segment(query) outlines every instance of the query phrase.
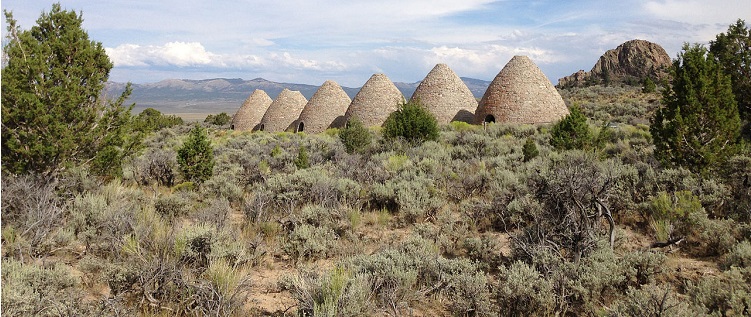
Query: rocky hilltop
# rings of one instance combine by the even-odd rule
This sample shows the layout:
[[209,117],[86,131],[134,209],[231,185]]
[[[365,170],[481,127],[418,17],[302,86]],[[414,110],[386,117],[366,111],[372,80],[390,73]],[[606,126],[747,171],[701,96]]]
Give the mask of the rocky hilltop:
[[631,84],[640,83],[644,78],[649,77],[657,81],[667,76],[667,70],[671,63],[671,58],[660,45],[644,40],[636,40],[628,41],[604,53],[589,72],[581,70],[569,76],[559,79],[557,86],[561,88],[587,86],[604,83],[616,83]]

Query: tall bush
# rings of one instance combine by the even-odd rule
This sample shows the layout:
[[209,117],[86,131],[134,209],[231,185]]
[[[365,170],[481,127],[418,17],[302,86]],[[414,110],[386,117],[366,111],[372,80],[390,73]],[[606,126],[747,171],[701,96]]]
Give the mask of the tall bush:
[[368,130],[363,124],[363,123],[356,118],[351,118],[348,122],[346,127],[339,132],[339,137],[345,148],[348,153],[361,152],[371,144],[372,140],[372,136]]
[[552,127],[550,144],[557,149],[569,150],[576,149],[583,149],[589,146],[592,141],[592,134],[587,123],[587,119],[578,106],[576,105],[570,108],[570,113],[559,121]]
[[86,31],[82,27],[83,19],[77,12],[62,10],[59,3],[53,5],[50,12],[42,13],[35,26],[28,30],[21,30],[11,12],[5,11],[7,23],[7,43],[3,42],[2,95],[2,164],[4,170],[16,173],[34,172],[51,177],[70,166],[90,163],[93,171],[103,175],[119,176],[122,159],[133,151],[140,140],[138,134],[130,133],[131,125],[130,108],[122,106],[131,91],[129,84],[117,100],[106,100],[102,93],[110,71],[113,66],[100,42],[90,40]]
[[437,121],[434,116],[417,102],[410,101],[408,103],[401,105],[399,109],[391,114],[389,116],[384,123],[382,132],[385,140],[393,140],[397,138],[402,138],[411,142],[420,143],[430,140],[434,141],[438,139],[439,131]]
[[650,131],[655,145],[655,156],[665,164],[682,166],[694,172],[702,172],[713,169],[725,161],[737,151],[736,143],[740,133],[740,121],[738,109],[732,89],[730,78],[724,73],[719,65],[703,46],[698,45],[690,46],[686,44],[672,66],[672,83],[664,92],[661,107],[657,109],[651,121]]
[[182,147],[178,150],[177,156],[177,160],[181,170],[186,180],[197,183],[201,183],[211,177],[213,173],[214,162],[213,151],[211,146],[211,142],[208,138],[206,131],[200,125],[196,125],[189,133],[188,139],[184,143]]

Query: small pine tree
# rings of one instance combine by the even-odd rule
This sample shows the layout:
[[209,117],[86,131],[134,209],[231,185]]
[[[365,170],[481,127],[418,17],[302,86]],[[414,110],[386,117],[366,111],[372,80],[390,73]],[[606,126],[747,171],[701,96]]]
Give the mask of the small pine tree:
[[366,127],[364,127],[363,123],[356,118],[351,118],[348,122],[345,128],[339,131],[339,137],[345,148],[348,153],[361,152],[371,144],[372,140],[372,136]]
[[276,158],[282,155],[282,150],[279,144],[277,144],[272,150],[270,154],[272,156],[270,157]]
[[184,143],[177,153],[177,160],[180,168],[186,180],[199,184],[208,179],[212,176],[214,164],[213,152],[210,141],[205,130],[200,125],[196,125],[189,133],[188,139]]
[[411,101],[400,106],[398,110],[390,114],[384,123],[382,132],[385,139],[390,140],[401,138],[414,143],[420,143],[429,140],[437,140],[439,135],[439,130],[437,121],[433,115],[427,110],[421,106],[419,102]]
[[607,87],[608,86],[610,86],[611,82],[611,77],[608,69],[607,68],[603,68],[602,75],[602,84]]
[[539,151],[537,148],[536,144],[532,138],[528,138],[523,146],[522,150],[524,157],[523,162],[527,162],[536,157],[539,155]]
[[165,115],[153,108],[147,108],[134,118],[135,130],[140,132],[149,133],[174,126],[183,124],[183,119],[174,115]]
[[731,78],[732,87],[739,110],[739,116],[747,121],[751,121],[751,27],[747,26],[744,20],[738,19],[735,24],[730,25],[727,32],[718,34],[715,40],[711,41],[709,50],[719,63],[724,72]]
[[654,81],[651,78],[647,77],[643,80],[642,85],[642,92],[645,93],[652,93],[656,91],[656,85]]
[[720,66],[702,45],[689,46],[685,44],[682,51],[671,67],[672,79],[671,84],[663,93],[662,106],[658,108],[651,122],[650,130],[655,146],[655,156],[665,164],[683,166],[695,172],[703,172],[718,166],[737,151],[736,143],[740,133],[740,121],[738,109],[732,89],[730,78],[723,72]]
[[310,167],[309,158],[309,156],[306,147],[302,146],[299,149],[298,154],[294,161],[294,163],[298,169],[305,169],[309,167]]
[[592,139],[592,134],[588,125],[586,116],[583,114],[578,106],[576,105],[570,108],[570,113],[554,125],[551,130],[551,137],[550,144],[557,149],[569,150],[574,149],[583,149],[590,146]]

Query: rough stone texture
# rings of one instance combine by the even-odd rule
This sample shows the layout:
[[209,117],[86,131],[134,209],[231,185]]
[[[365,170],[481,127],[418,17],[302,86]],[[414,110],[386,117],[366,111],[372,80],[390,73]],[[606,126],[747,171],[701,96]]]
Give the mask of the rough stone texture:
[[475,114],[475,124],[482,124],[491,114],[494,118],[494,122],[523,123],[547,123],[556,121],[568,114],[568,109],[557,90],[537,66],[527,56],[514,56],[499,73],[491,83],[480,102]]
[[292,91],[285,88],[271,104],[261,120],[259,130],[273,132],[281,132],[286,130],[299,116],[308,100],[298,91]]
[[345,120],[355,117],[362,122],[366,126],[381,126],[390,114],[398,109],[398,105],[404,103],[404,97],[390,79],[385,74],[374,74],[371,77],[360,90],[350,104],[345,115]]
[[231,124],[231,129],[239,131],[246,131],[255,130],[260,122],[264,114],[267,110],[273,100],[262,90],[256,89],[245,101],[233,117]]
[[672,62],[670,57],[660,45],[644,40],[630,40],[607,52],[600,57],[590,72],[579,71],[569,76],[559,79],[558,87],[575,87],[598,83],[604,80],[604,74],[607,73],[611,83],[620,83],[639,82],[648,76],[657,82],[668,75],[667,70]]
[[413,101],[419,100],[421,104],[433,114],[439,123],[446,124],[452,121],[460,121],[472,123],[474,116],[474,112],[477,107],[477,102],[472,93],[456,73],[445,64],[437,64],[428,74],[419,85],[410,100]]
[[344,117],[351,100],[344,90],[334,81],[328,80],[320,87],[307,103],[301,113],[299,119],[293,123],[294,131],[299,132],[302,127],[302,132],[311,133],[319,133],[331,127],[344,127]]

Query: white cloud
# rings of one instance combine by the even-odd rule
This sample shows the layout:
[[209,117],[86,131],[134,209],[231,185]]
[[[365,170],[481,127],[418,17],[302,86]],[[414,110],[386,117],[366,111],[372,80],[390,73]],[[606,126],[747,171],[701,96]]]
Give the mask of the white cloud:
[[715,0],[711,1],[703,0],[662,0],[660,1],[649,1],[644,4],[644,8],[650,13],[662,19],[693,24],[729,24],[740,18],[744,18],[744,15],[751,14],[751,1],[745,0]]
[[[435,0],[385,0],[375,1],[353,0],[286,0],[273,3],[257,0],[227,1],[166,0],[160,1],[119,1],[75,0],[64,8],[84,12],[84,25],[94,40],[102,41],[115,65],[113,80],[145,80],[193,77],[265,77],[272,80],[318,83],[330,78],[352,86],[361,85],[374,71],[384,72],[397,81],[417,81],[437,63],[447,63],[461,76],[491,79],[513,55],[527,55],[554,80],[580,69],[589,69],[601,54],[627,40],[638,38],[653,41],[663,46],[672,57],[684,42],[706,42],[751,9],[750,0],[667,0],[577,1]],[[50,10],[50,0],[3,0],[3,8],[14,11],[22,27],[30,28],[42,10]]]
[[549,63],[555,61],[555,59],[551,52],[542,49],[536,48],[512,47],[493,44],[474,49],[465,49],[457,47],[450,47],[444,46],[432,48],[431,51],[434,54],[431,59],[437,63],[454,63],[464,65],[469,68],[484,69],[502,66],[515,55],[525,55],[537,63]]
[[182,67],[188,66],[205,65],[209,65],[216,59],[217,55],[207,52],[201,43],[194,42],[188,43],[182,42],[170,42],[159,48],[154,51],[155,56],[162,57],[163,62]]
[[201,43],[195,42],[170,42],[160,46],[142,46],[135,44],[123,44],[113,48],[106,48],[106,51],[115,66],[134,67],[153,65],[157,65],[161,66],[168,65],[180,67],[184,67],[208,65],[218,62],[218,55],[208,52]]
[[218,54],[207,51],[201,43],[195,42],[170,42],[163,45],[140,46],[135,44],[125,44],[112,48],[106,48],[106,52],[116,67],[145,68],[152,66],[159,66],[181,68],[185,69],[192,68],[213,67],[220,71],[224,69],[231,70],[243,69],[248,70],[262,70],[266,68],[288,68],[300,70],[321,71],[344,71],[347,67],[344,63],[336,61],[321,61],[313,59],[296,57],[288,52],[272,52],[263,56],[246,54]]

